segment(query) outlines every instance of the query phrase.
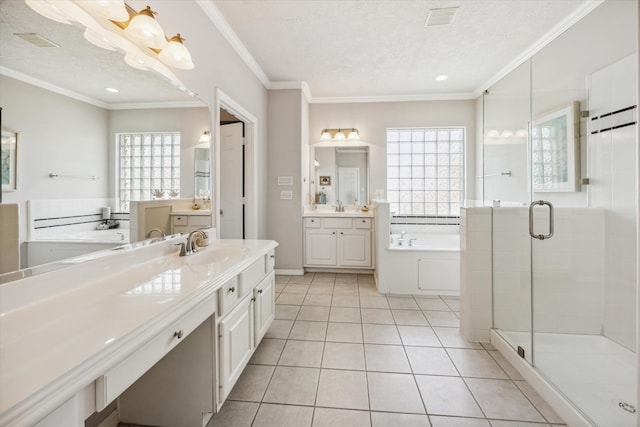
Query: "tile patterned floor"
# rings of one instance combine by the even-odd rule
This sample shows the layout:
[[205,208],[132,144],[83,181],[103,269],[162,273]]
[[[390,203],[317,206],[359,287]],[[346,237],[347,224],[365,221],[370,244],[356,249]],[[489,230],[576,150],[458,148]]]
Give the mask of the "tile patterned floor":
[[563,425],[563,421],[528,385],[491,345],[469,342],[460,336],[458,315],[459,300],[451,297],[386,296],[378,294],[371,275],[320,273],[308,273],[303,276],[276,276],[276,318],[219,414],[215,415],[208,427],[276,426],[280,427],[361,426],[385,427],[397,426],[472,427],[549,426]]

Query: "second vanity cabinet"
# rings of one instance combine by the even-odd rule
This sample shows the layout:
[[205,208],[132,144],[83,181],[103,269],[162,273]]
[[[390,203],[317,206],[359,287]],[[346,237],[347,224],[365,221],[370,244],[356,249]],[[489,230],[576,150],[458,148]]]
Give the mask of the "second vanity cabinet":
[[211,211],[200,210],[202,211],[175,211],[170,214],[171,220],[171,234],[183,233],[187,234],[194,230],[202,228],[210,228],[212,225],[212,220]]
[[369,217],[319,217],[312,216],[304,218],[305,235],[305,267],[363,268],[373,268],[372,251],[372,236],[373,218]]

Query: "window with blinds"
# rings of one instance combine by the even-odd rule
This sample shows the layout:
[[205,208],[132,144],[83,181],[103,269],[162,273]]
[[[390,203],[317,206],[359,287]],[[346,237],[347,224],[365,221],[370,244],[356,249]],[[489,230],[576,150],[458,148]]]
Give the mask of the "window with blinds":
[[424,219],[420,223],[430,223],[429,219],[451,218],[457,220],[464,197],[464,161],[465,129],[461,127],[441,128],[387,128],[387,193],[392,215],[395,219],[406,218],[410,223],[412,219]]
[[117,134],[118,190],[121,212],[129,212],[131,201],[149,200],[165,196],[174,196],[179,195],[180,187],[180,132],[168,132],[158,133],[150,132],[148,133],[125,133]]

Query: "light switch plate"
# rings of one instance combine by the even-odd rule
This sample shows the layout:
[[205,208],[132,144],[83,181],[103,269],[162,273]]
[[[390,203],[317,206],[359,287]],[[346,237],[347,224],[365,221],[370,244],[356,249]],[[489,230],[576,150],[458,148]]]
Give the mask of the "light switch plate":
[[281,186],[289,186],[293,185],[293,176],[278,176],[278,185]]
[[280,194],[280,199],[283,200],[292,200],[293,198],[293,192],[291,191],[281,191]]

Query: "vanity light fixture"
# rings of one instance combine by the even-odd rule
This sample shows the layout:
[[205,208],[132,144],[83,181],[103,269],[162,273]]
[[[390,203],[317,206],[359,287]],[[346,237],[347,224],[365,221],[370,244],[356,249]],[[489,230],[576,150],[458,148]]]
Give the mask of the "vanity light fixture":
[[358,129],[354,128],[340,128],[336,129],[322,129],[320,140],[323,141],[332,141],[355,140],[359,139],[359,133]]
[[148,6],[138,12],[121,0],[26,0],[27,5],[36,12],[52,20],[67,24],[76,23],[85,27],[85,38],[94,45],[109,50],[119,50],[125,54],[125,62],[137,69],[156,71],[172,82],[176,82],[176,86],[181,87],[178,78],[161,63],[174,68],[189,70],[194,68],[191,56],[184,44],[184,38],[179,34],[167,39],[162,28],[154,17],[157,13]]
[[179,33],[168,40],[167,47],[162,50],[158,55],[160,60],[166,64],[175,68],[189,70],[194,68],[194,65],[192,61],[191,56],[187,48],[183,44],[184,40]]
[[132,40],[152,49],[164,49],[168,43],[164,35],[163,29],[155,19],[154,17],[157,13],[148,6],[146,8],[140,11],[129,21],[124,30],[125,35]]
[[199,141],[201,143],[206,143],[210,142],[210,131],[204,131],[202,135],[200,136]]

